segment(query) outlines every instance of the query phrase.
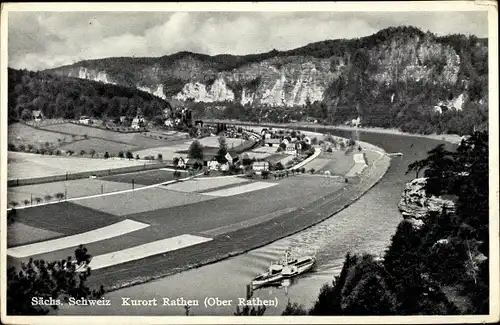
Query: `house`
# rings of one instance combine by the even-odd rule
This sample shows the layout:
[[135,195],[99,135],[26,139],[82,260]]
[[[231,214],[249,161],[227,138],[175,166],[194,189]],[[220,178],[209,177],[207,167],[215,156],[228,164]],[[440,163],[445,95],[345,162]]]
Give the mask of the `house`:
[[220,165],[218,161],[214,158],[212,160],[208,162],[207,166],[209,170],[218,170]]
[[287,154],[294,155],[297,153],[295,144],[291,143],[290,143],[286,145],[286,147],[285,151]]
[[33,110],[31,114],[32,117],[34,121],[38,122],[39,121],[40,121],[44,119],[44,115],[43,115],[42,111],[38,110]]
[[78,123],[83,124],[91,124],[91,119],[87,116],[81,116],[79,120],[78,119]]
[[144,118],[140,117],[137,117],[132,120],[131,128],[136,129],[136,130],[141,128],[143,127],[145,122]]
[[173,127],[174,125],[174,121],[172,119],[168,118],[169,119],[166,119],[164,123],[165,125],[165,126],[169,127]]
[[269,162],[267,161],[257,161],[252,164],[252,170],[257,173],[259,173],[263,171],[269,171]]
[[229,169],[229,164],[225,163],[223,164],[222,164],[219,166],[220,170],[224,172],[224,171],[228,171]]
[[270,139],[265,139],[265,144],[272,147],[279,146],[279,145],[281,142],[281,140],[277,138],[272,138]]
[[181,168],[186,168],[186,160],[182,157],[180,157],[178,161],[177,166]]

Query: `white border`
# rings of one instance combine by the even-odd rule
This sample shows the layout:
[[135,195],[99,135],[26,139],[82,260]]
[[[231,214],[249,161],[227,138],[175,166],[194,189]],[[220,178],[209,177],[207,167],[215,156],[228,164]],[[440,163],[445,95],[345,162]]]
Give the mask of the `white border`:
[[[304,316],[292,317],[272,316],[250,317],[202,317],[198,316],[182,317],[116,317],[112,316],[102,317],[78,317],[56,316],[32,317],[5,317],[6,309],[5,303],[1,304],[2,323],[23,324],[29,323],[44,324],[85,324],[90,321],[96,324],[137,324],[141,323],[160,324],[167,322],[173,324],[273,324],[278,323],[297,324],[310,323],[321,324],[344,323],[352,324],[437,323],[474,323],[499,321],[499,285],[498,276],[499,258],[498,181],[498,37],[497,33],[498,23],[497,3],[493,1],[468,1],[396,2],[359,2],[341,3],[325,2],[250,3],[142,3],[28,3],[2,4],[1,29],[1,75],[1,96],[0,147],[2,151],[0,168],[0,193],[6,193],[7,163],[6,147],[7,141],[7,23],[9,11],[366,11],[434,11],[488,11],[489,27],[489,126],[490,148],[489,152],[490,172],[490,276],[491,283],[490,294],[490,315],[482,316],[425,316],[411,317],[407,316],[381,317],[312,317]],[[0,195],[0,212],[2,216],[1,237],[1,302],[5,302],[6,264],[6,238],[4,229],[6,225],[6,195]]]

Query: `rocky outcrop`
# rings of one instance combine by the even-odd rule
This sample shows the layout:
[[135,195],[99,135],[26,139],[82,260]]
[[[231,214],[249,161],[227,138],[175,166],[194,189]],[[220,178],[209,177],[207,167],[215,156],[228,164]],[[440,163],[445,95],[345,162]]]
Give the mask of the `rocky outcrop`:
[[68,75],[70,77],[77,77],[81,79],[86,79],[105,83],[114,84],[116,84],[110,80],[108,77],[108,74],[104,71],[97,71],[92,69],[84,68],[86,67],[81,67],[76,71],[72,70]]
[[189,99],[193,100],[197,102],[218,102],[233,101],[235,97],[233,91],[227,87],[225,80],[221,78],[219,78],[214,81],[212,85],[208,86],[200,82],[190,83],[185,84],[181,92],[174,96],[174,98],[180,100],[185,101]]
[[152,94],[158,97],[163,99],[167,99],[167,97],[165,96],[163,84],[158,84],[158,85],[150,87],[146,86],[141,86],[137,85],[137,87],[138,89]]
[[425,187],[426,183],[426,178],[417,178],[406,184],[400,201],[398,207],[404,218],[411,222],[414,226],[418,228],[422,226],[430,212],[442,212],[445,208],[448,213],[455,213],[455,201],[452,199],[446,199],[441,197],[429,196],[426,195]]

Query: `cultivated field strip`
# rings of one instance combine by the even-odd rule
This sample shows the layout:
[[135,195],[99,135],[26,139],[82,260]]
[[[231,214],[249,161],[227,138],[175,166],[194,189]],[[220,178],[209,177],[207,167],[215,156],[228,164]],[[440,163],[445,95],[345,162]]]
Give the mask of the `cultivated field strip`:
[[228,233],[233,232],[237,230],[252,226],[257,225],[264,222],[278,217],[286,213],[289,213],[297,209],[295,206],[290,208],[286,208],[282,209],[251,219],[236,223],[216,228],[201,232],[200,234],[213,237]]
[[93,257],[89,265],[93,271],[94,270],[104,268],[128,262],[137,260],[151,256],[160,254],[207,242],[213,240],[210,238],[185,234],[182,235],[178,236],[156,241],[141,245]]
[[86,244],[120,236],[125,234],[145,228],[150,226],[147,224],[131,220],[123,220],[123,221],[107,226],[83,233],[56,239],[17,247],[9,248],[7,252],[8,255],[17,258],[21,258],[54,251],[71,247],[75,247],[81,244]]
[[254,182],[254,183],[233,187],[225,189],[217,190],[209,192],[205,192],[202,194],[209,196],[225,197],[237,195],[255,191],[263,189],[277,185],[277,183],[265,182]]
[[195,179],[177,183],[167,185],[167,189],[183,192],[197,192],[209,190],[226,186],[230,186],[234,185],[248,182],[246,179],[234,177],[226,177],[224,178],[213,179],[201,178],[195,178]]

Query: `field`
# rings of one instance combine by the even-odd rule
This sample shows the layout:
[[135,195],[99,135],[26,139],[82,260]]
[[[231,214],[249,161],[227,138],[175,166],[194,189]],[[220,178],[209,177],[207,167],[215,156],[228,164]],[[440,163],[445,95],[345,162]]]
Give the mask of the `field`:
[[17,221],[35,228],[41,228],[46,230],[69,235],[91,230],[106,226],[117,222],[123,220],[123,218],[88,208],[69,202],[62,202],[62,203],[46,205],[35,208],[21,209],[17,209]]
[[92,148],[97,153],[102,153],[100,154],[107,152],[111,155],[117,156],[118,152],[123,151],[124,153],[127,151],[132,151],[138,147],[132,145],[109,141],[97,138],[90,138],[83,140],[77,141],[73,143],[64,145],[59,147],[60,150],[65,150],[66,152],[70,150],[74,151],[76,155],[79,155],[80,151],[83,150],[88,154]]
[[47,230],[30,226],[20,222],[15,222],[7,227],[7,244],[9,247],[32,243],[62,236],[62,234],[57,232]]
[[[63,123],[61,124],[56,124],[43,127],[44,130],[50,130],[52,131],[68,133],[81,136],[86,136],[89,138],[94,138],[103,139],[110,142],[116,142],[130,145],[142,148],[145,148],[159,146],[163,146],[167,144],[172,140],[178,140],[186,137],[184,133],[172,133],[169,135],[161,133],[157,131],[153,132],[146,132],[146,134],[134,133],[123,133],[87,126],[68,123]],[[162,139],[158,139],[158,137],[162,137]],[[150,137],[150,135],[155,137],[157,138]]]
[[318,172],[323,173],[329,170],[332,175],[338,175],[343,176],[347,174],[351,169],[354,166],[353,153],[346,155],[344,151],[335,151],[331,153],[326,152],[322,152],[317,158],[313,160],[305,166],[306,170],[313,168]]
[[224,187],[248,182],[247,180],[237,177],[224,177],[220,178],[195,178],[195,179],[172,184],[167,185],[167,189],[176,191],[185,192],[199,192],[206,191],[214,189],[218,189]]
[[119,182],[127,184],[135,183],[133,184],[151,185],[166,182],[175,179],[173,172],[164,170],[163,169],[154,170],[141,172],[130,173],[108,176],[98,178],[101,180],[113,182]]
[[[186,193],[168,190],[167,188],[160,188],[156,187],[137,191],[124,193],[105,197],[100,197],[75,201],[79,205],[111,214],[121,216],[158,210],[178,206],[182,206],[206,200],[213,199],[212,197],[194,193]],[[141,221],[149,223],[149,221],[141,219]],[[177,215],[179,218],[183,215]]]
[[144,165],[143,161],[130,160],[110,159],[105,160],[101,159],[96,159],[76,157],[67,157],[45,156],[40,155],[16,152],[8,152],[8,179],[17,179],[32,178],[59,175],[67,173],[72,173],[90,171],[103,170],[124,167]]
[[18,146],[23,143],[26,146],[31,144],[39,148],[47,142],[54,146],[58,146],[60,141],[64,141],[68,142],[79,139],[84,137],[78,137],[77,136],[75,140],[71,135],[63,134],[56,132],[42,130],[38,129],[19,123],[15,123],[8,126],[8,142]]
[[[60,182],[56,182],[41,184],[22,186],[8,188],[8,192],[7,196],[8,202],[12,201],[16,201],[22,206],[24,205],[23,201],[34,199],[38,197],[42,198],[43,202],[46,202],[45,196],[50,194],[53,198],[49,201],[58,201],[55,197],[55,193],[64,193],[68,196],[65,198],[73,198],[100,194],[105,193],[131,189],[132,185],[124,183],[108,181],[100,179],[79,179]],[[137,184],[136,188],[143,186],[141,184]],[[33,204],[36,204],[34,200]]]

